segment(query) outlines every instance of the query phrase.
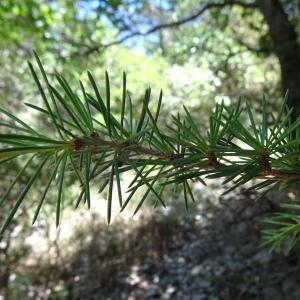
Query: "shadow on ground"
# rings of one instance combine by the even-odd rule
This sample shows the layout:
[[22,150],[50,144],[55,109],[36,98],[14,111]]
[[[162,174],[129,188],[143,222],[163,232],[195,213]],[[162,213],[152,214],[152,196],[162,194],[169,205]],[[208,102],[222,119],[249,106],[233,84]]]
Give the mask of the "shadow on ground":
[[[230,194],[213,202],[204,199],[190,214],[177,214],[176,207],[165,214],[143,219],[137,227],[128,232],[120,223],[118,230],[114,229],[103,234],[100,228],[94,228],[90,242],[83,246],[73,259],[64,278],[68,283],[69,299],[190,299],[194,300],[209,299],[264,299],[269,300],[300,299],[300,257],[297,250],[289,254],[282,248],[270,254],[269,249],[261,247],[261,236],[262,220],[273,212],[275,205],[266,200],[255,201],[255,195],[241,191],[237,194]],[[101,248],[102,240],[108,237],[108,242],[105,249]],[[177,211],[182,211],[178,206]]]
[[216,299],[250,299],[295,300],[300,299],[300,258],[298,249],[288,254],[284,247],[270,254],[268,249],[260,247],[262,241],[260,231],[263,225],[262,221],[274,211],[274,204],[266,200],[255,201],[255,195],[241,190],[219,198],[220,192],[217,187],[212,187],[210,195],[204,195],[199,190],[199,203],[187,214],[182,212],[181,204],[175,203],[170,209],[142,217],[137,224],[126,223],[120,220],[109,227],[95,219],[86,227],[79,228],[69,242],[75,251],[70,255],[64,255],[64,248],[60,249],[61,259],[54,265],[42,268],[44,273],[38,271],[31,279],[31,291],[23,299],[132,299],[189,299],[193,300]]

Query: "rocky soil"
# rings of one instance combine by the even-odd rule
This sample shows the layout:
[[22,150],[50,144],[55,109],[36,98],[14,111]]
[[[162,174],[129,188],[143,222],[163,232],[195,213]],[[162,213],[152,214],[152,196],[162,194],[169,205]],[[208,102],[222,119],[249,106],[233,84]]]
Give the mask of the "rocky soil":
[[239,299],[292,300],[300,300],[300,260],[299,249],[289,254],[283,247],[270,254],[269,249],[261,247],[261,234],[262,220],[271,213],[274,208],[266,199],[255,201],[255,195],[243,192],[229,194],[223,197],[219,197],[221,191],[216,187],[212,186],[209,193],[205,195],[202,190],[199,192],[202,199],[193,211],[181,219],[175,233],[179,239],[175,242],[170,240],[167,248],[163,250],[155,260],[152,256],[145,256],[142,261],[133,265],[126,271],[114,275],[116,280],[114,286],[104,292],[105,281],[99,282],[96,276],[84,277],[70,287],[70,299],[131,299],[170,299],[189,300],[222,299],[235,300]]

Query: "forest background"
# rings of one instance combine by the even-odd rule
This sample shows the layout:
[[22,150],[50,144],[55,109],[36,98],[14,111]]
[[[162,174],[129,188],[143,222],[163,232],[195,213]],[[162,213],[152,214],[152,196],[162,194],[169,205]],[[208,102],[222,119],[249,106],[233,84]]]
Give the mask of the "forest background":
[[[47,120],[28,112],[23,103],[42,103],[39,94],[28,68],[27,61],[33,61],[32,49],[37,51],[50,77],[57,72],[63,73],[70,84],[77,85],[78,80],[89,82],[86,70],[90,70],[99,82],[104,82],[106,69],[110,76],[112,92],[112,110],[120,111],[118,100],[122,92],[122,72],[126,71],[129,91],[135,97],[134,113],[138,114],[145,88],[151,86],[155,96],[163,89],[162,119],[168,120],[168,115],[182,111],[183,104],[191,110],[204,132],[207,128],[209,116],[216,104],[222,101],[229,107],[234,106],[240,97],[250,101],[255,111],[259,111],[263,94],[275,113],[282,103],[284,93],[289,90],[289,105],[295,107],[294,118],[300,112],[300,53],[299,49],[300,5],[298,0],[231,0],[216,1],[194,0],[159,0],[143,1],[121,0],[104,1],[100,0],[1,0],[0,8],[0,106],[46,132],[49,127]],[[101,222],[105,222],[100,204],[88,212],[84,210],[74,213],[66,208],[62,227],[57,232],[53,221],[54,205],[49,202],[34,227],[30,227],[34,197],[34,191],[31,202],[30,198],[19,212],[18,216],[0,244],[0,291],[12,299],[33,293],[32,286],[43,286],[57,265],[82,246],[84,231],[81,226],[88,232],[95,224],[113,232],[113,237],[106,242],[105,249],[122,242],[120,227],[127,226],[130,232],[132,225],[128,225],[128,220],[143,223],[141,216],[133,220],[130,214],[120,217],[115,212],[115,223],[109,230]],[[0,169],[0,189],[1,195],[20,167],[16,163]],[[49,294],[62,298],[67,289],[64,281],[50,283]],[[67,203],[72,201],[78,192],[73,182],[69,182]],[[38,270],[34,270],[33,253],[43,262]],[[10,207],[9,201],[0,212],[1,223]],[[177,210],[176,216],[166,217],[170,222],[178,222],[181,216]],[[62,254],[64,248],[71,240],[77,245]],[[40,250],[35,253],[32,248],[39,244]],[[152,210],[145,209],[144,214],[153,214]],[[33,267],[24,271],[27,265]],[[41,284],[37,278],[44,278]],[[11,198],[17,194],[18,187]],[[160,212],[162,221],[164,213]]]

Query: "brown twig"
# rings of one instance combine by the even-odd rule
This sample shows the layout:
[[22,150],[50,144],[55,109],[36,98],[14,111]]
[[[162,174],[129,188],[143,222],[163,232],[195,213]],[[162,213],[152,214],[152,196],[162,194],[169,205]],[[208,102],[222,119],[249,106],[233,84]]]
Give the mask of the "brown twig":
[[[87,138],[76,139],[70,142],[71,148],[76,152],[88,149],[92,150],[103,149],[107,149],[114,150],[119,152],[124,151],[134,152],[138,155],[152,156],[165,161],[170,161],[170,165],[173,165],[173,160],[183,156],[180,154],[166,153],[140,145],[137,141],[133,140],[119,141],[110,141],[102,139],[97,133],[93,133]],[[269,154],[265,151],[260,152],[260,158],[258,161],[263,168],[262,172],[252,178],[258,179],[278,181],[282,180],[286,180],[300,175],[299,173],[285,171],[273,169],[269,160]],[[225,168],[230,166],[220,162],[220,160],[211,150],[206,153],[207,162],[206,167],[202,165],[203,171],[210,170],[211,172],[219,170],[222,168],[227,169]],[[166,171],[161,174],[166,175],[170,171]]]

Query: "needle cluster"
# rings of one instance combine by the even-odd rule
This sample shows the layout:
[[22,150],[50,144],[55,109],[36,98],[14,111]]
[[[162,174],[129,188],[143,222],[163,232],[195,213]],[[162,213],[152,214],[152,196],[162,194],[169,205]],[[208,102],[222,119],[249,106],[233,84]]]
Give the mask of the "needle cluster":
[[[249,182],[253,184],[250,188],[265,193],[273,188],[283,188],[300,182],[300,119],[291,122],[292,108],[287,108],[287,95],[280,111],[276,116],[268,111],[267,101],[263,99],[261,109],[261,122],[257,121],[249,103],[240,101],[235,107],[229,108],[222,103],[217,105],[210,117],[207,133],[202,131],[198,126],[195,118],[184,105],[184,114],[171,115],[172,123],[162,127],[159,122],[162,100],[162,91],[157,100],[151,100],[151,88],[146,90],[140,112],[136,118],[131,98],[126,86],[126,73],[123,74],[123,84],[120,105],[121,111],[118,115],[112,112],[109,75],[105,72],[105,95],[101,95],[94,77],[88,71],[89,85],[85,86],[80,82],[80,92],[72,88],[62,74],[56,74],[56,83],[50,83],[38,55],[35,53],[38,70],[29,62],[29,67],[43,101],[43,106],[25,103],[32,109],[37,111],[50,121],[53,126],[53,134],[40,132],[0,107],[1,122],[0,126],[7,129],[7,133],[0,133],[0,165],[4,164],[19,157],[24,157],[27,161],[4,193],[0,198],[0,206],[5,201],[26,170],[31,166],[36,166],[24,188],[19,194],[14,205],[2,227],[1,234],[8,227],[29,191],[37,183],[42,172],[50,174],[41,196],[33,218],[33,224],[36,220],[51,187],[57,189],[56,212],[56,225],[59,226],[66,177],[75,175],[81,190],[73,206],[85,205],[89,208],[91,204],[90,189],[91,181],[99,185],[99,192],[108,189],[107,210],[107,221],[111,222],[111,212],[114,188],[118,191],[118,201],[122,212],[138,190],[144,187],[145,193],[139,200],[134,213],[137,213],[150,193],[155,199],[154,206],[166,206],[163,193],[168,186],[175,186],[182,191],[186,209],[194,198],[192,184],[197,181],[205,185],[205,180],[209,178],[223,178],[223,183],[228,187],[226,193]],[[122,190],[122,175],[128,172],[134,173],[134,177],[127,188],[126,199]],[[266,231],[267,243],[279,242],[275,237],[282,227]],[[291,226],[299,230],[293,232],[293,243],[298,239],[300,230],[300,219],[294,218]],[[150,101],[155,103],[154,111],[149,109],[154,105]]]

